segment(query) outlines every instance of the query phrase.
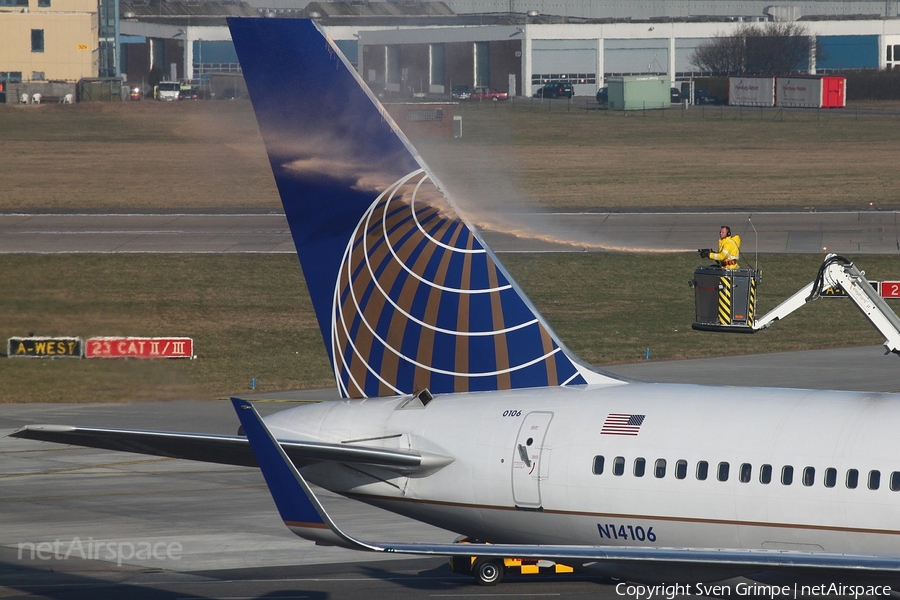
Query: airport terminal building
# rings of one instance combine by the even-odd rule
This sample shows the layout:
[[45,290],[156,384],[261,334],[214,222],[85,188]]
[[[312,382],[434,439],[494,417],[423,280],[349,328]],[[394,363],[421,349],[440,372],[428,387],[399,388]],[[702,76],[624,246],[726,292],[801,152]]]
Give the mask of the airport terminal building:
[[229,16],[316,18],[376,92],[420,97],[449,95],[451,85],[490,86],[517,96],[530,96],[538,86],[550,80],[571,83],[577,95],[593,95],[610,76],[648,74],[667,75],[673,81],[703,75],[691,61],[697,45],[752,23],[795,22],[805,27],[810,37],[810,60],[805,72],[822,74],[852,69],[890,69],[900,62],[900,20],[897,2],[811,0],[780,5],[755,1],[679,0],[611,0],[600,3],[573,0],[543,1],[446,0],[442,2],[313,2],[280,0],[222,1],[102,0],[95,4],[81,0],[0,0],[0,79],[0,83],[22,85],[96,77],[124,77],[130,82],[146,81],[154,68],[170,79],[203,81],[218,74],[239,75],[240,69],[225,20]]
[[[593,95],[610,76],[651,74],[668,75],[672,81],[710,74],[698,71],[690,62],[697,45],[714,37],[731,33],[747,21],[710,21],[700,22],[671,20],[664,22],[565,23],[561,24],[530,23],[468,27],[444,27],[398,30],[364,31],[359,34],[358,66],[361,74],[371,87],[392,92],[410,91],[437,94],[448,93],[451,84],[488,85],[518,96],[529,96],[547,81],[571,82],[577,95]],[[807,73],[818,74],[853,69],[885,69],[893,66],[893,45],[900,45],[900,20],[879,19],[862,21],[827,20],[804,23],[814,37],[820,55],[827,58],[817,64],[812,51]]]

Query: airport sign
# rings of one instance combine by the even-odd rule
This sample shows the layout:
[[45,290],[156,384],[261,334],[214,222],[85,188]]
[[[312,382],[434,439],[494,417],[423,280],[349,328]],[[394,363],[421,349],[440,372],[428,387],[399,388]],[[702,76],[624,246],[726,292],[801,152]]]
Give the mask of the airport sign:
[[183,337],[94,337],[86,340],[85,353],[85,358],[193,358],[193,342],[191,338]]
[[7,352],[8,357],[54,358],[61,357],[71,357],[78,358],[82,357],[83,343],[82,338],[74,337],[59,337],[30,336],[26,337],[13,337],[8,339]]

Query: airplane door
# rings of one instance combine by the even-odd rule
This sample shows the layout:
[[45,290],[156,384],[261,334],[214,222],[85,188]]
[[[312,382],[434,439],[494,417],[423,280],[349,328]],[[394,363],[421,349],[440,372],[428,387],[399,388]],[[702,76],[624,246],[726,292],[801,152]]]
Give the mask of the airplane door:
[[526,508],[541,508],[540,481],[547,478],[549,474],[549,468],[542,461],[549,462],[549,449],[543,448],[547,430],[554,413],[549,412],[531,412],[526,415],[518,433],[513,450],[512,465],[512,484],[513,498],[516,506]]

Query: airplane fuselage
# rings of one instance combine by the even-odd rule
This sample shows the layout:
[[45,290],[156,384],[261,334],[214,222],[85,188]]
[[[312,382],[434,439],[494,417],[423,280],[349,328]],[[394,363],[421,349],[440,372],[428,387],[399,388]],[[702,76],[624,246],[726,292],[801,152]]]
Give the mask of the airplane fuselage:
[[894,423],[900,422],[900,403],[893,394],[748,389],[658,384],[632,384],[547,390],[541,389],[439,396],[423,408],[405,397],[330,402],[296,408],[266,419],[280,439],[306,439],[418,450],[453,457],[453,463],[424,477],[404,477],[378,468],[309,466],[302,473],[323,487],[416,519],[495,543],[604,545],[791,550],[866,553],[893,553],[900,535],[900,439],[894,433]]

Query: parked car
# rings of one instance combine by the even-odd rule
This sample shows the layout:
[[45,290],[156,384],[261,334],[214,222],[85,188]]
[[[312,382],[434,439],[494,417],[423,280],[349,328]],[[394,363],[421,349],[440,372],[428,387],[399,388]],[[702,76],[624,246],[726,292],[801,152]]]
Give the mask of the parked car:
[[574,91],[573,87],[570,83],[554,82],[549,82],[537,90],[533,95],[533,97],[544,98],[572,98],[574,95]]
[[181,99],[181,84],[176,81],[160,81],[157,87],[156,99],[162,101],[176,101]]
[[472,94],[469,86],[464,84],[460,84],[456,85],[453,85],[451,91],[451,100],[469,100]]
[[608,87],[602,87],[597,91],[596,97],[598,104],[603,105],[608,105]]
[[508,94],[505,92],[501,92],[493,88],[486,86],[477,86],[471,95],[471,99],[480,101],[489,100],[494,102],[508,99]]
[[181,92],[181,99],[186,100],[196,100],[200,99],[200,91],[199,87],[193,86],[188,85],[187,87],[183,85]]
[[722,103],[717,97],[704,90],[700,89],[694,89],[694,104],[697,105],[714,104],[718,104]]
[[670,87],[670,102],[674,104],[681,103],[684,97],[680,88],[676,87]]

